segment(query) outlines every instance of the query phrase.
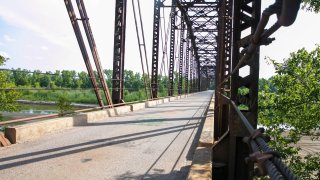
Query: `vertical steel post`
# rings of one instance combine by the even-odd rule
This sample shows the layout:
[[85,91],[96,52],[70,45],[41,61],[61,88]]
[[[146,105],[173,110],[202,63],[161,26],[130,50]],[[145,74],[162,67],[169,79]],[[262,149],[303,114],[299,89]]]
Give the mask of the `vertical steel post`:
[[185,94],[188,94],[189,92],[189,69],[190,53],[189,55],[190,51],[190,46],[189,37],[190,35],[188,30],[187,34],[186,47],[186,59],[185,64],[186,62],[185,67],[186,67],[185,72]]
[[[258,92],[259,68],[259,48],[252,58],[243,64],[241,68],[248,65],[250,69],[249,75],[245,77],[241,77],[238,71],[231,76],[231,99],[238,105],[244,105],[247,109],[242,111],[243,113],[255,129],[257,122]],[[254,33],[260,19],[261,5],[261,0],[233,0],[233,22],[232,65],[232,69],[237,65],[242,55],[240,54],[241,49],[247,47],[248,43],[247,39],[251,37],[243,37],[241,32],[250,30],[252,35]],[[244,159],[249,156],[249,150],[247,145],[242,140],[242,138],[249,135],[242,127],[238,116],[234,110],[231,110],[229,119],[230,125],[230,137],[229,174],[229,178],[233,179],[237,178],[242,179],[252,179],[253,165],[245,163]],[[244,96],[239,93],[239,88],[247,88],[250,92]]]
[[124,66],[125,46],[125,42],[126,22],[126,18],[127,0],[116,0],[115,11],[115,18],[114,45],[114,51],[113,72],[113,76],[112,85],[113,89],[112,94],[112,100],[114,104],[122,103],[124,98],[123,95],[123,88],[124,70]]
[[192,47],[189,49],[191,50],[190,63],[190,73],[189,71],[190,77],[190,88],[189,92],[191,92],[192,94],[193,90],[194,72],[194,57],[192,49]]
[[230,50],[231,42],[231,32],[232,22],[231,18],[232,14],[232,6],[229,0],[222,0],[219,8],[218,33],[217,41],[218,43],[218,47],[216,69],[216,77],[215,82],[216,86],[215,95],[215,111],[214,116],[215,114],[214,137],[216,141],[227,131],[228,127],[228,117],[229,107],[227,103],[221,99],[219,93],[225,94],[225,95],[229,96],[228,94],[230,87],[230,82],[229,80],[222,84],[221,84],[230,72],[230,68],[231,48]]
[[197,61],[197,70],[196,68],[197,72],[197,87],[196,88],[197,92],[200,92],[201,90],[201,68],[199,58]]
[[173,0],[172,4],[171,15],[171,20],[170,37],[170,54],[169,71],[169,77],[168,96],[173,96],[174,92],[174,72],[175,48],[175,31],[176,25],[175,27],[176,17],[176,10],[175,3]]
[[179,68],[178,85],[178,94],[181,95],[182,93],[183,74],[183,67],[184,51],[184,46],[185,42],[183,41],[185,41],[184,36],[185,32],[184,34],[185,29],[184,28],[184,24],[183,17],[181,17],[181,21],[180,38],[180,47],[179,64]]
[[154,13],[153,32],[153,39],[152,58],[152,67],[151,80],[152,96],[153,98],[157,98],[158,96],[158,61],[159,45],[159,41],[160,33],[159,35],[160,27],[160,0],[154,0]]

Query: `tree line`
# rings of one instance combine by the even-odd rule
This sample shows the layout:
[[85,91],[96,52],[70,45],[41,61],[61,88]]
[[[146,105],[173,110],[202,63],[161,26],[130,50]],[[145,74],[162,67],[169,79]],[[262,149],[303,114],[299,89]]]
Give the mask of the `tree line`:
[[[77,72],[73,70],[58,70],[54,72],[46,71],[48,72],[42,72],[39,70],[32,71],[24,69],[18,68],[17,69],[5,70],[1,70],[6,73],[8,81],[18,87],[48,88],[49,89],[63,88],[82,89],[88,89],[93,88],[87,72]],[[129,70],[124,70],[124,88],[130,92],[137,91],[145,88],[144,79],[148,76]],[[167,76],[159,76],[159,92],[166,91],[168,80]],[[112,88],[112,70],[104,70],[105,75],[107,84],[109,88]],[[97,72],[94,72],[97,80],[98,78]],[[178,80],[175,80],[175,84],[177,84]]]

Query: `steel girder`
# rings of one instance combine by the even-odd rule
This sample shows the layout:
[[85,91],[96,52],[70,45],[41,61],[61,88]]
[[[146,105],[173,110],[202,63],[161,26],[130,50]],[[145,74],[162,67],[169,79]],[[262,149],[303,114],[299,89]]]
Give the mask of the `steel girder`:
[[[242,112],[250,122],[255,129],[257,125],[258,103],[258,92],[259,70],[259,48],[258,48],[251,59],[241,65],[241,67],[249,66],[249,74],[245,77],[241,77],[238,70],[231,77],[231,90],[230,99],[235,102],[238,106],[242,105],[247,109],[242,111]],[[255,32],[260,19],[261,7],[261,0],[233,0],[233,8],[234,6],[233,15],[234,13],[233,20],[232,67],[236,66],[243,55],[241,50],[246,48],[249,44],[248,39],[251,39],[251,35]],[[247,164],[242,160],[249,156],[249,150],[247,145],[242,140],[242,138],[250,135],[244,129],[240,123],[239,118],[234,109],[230,114],[229,120],[230,124],[230,139],[231,143],[229,148],[230,152],[229,161],[229,174],[232,179],[240,177],[242,179],[252,179],[250,174],[253,169],[253,164]],[[239,88],[244,88],[250,91],[246,94],[239,94]],[[242,35],[247,31],[251,32],[251,34],[247,36]],[[237,158],[230,159],[234,156]]]
[[230,73],[231,61],[232,25],[232,0],[221,0],[219,6],[218,37],[217,43],[219,44],[218,46],[216,70],[215,75],[215,83],[216,87],[215,96],[215,110],[214,139],[217,140],[227,131],[228,127],[228,116],[229,108],[226,102],[223,101],[219,95],[219,93],[223,93],[230,97],[230,80],[223,82],[225,78],[227,78]]
[[[216,75],[215,130],[214,137],[218,142],[213,149],[213,163],[218,163],[223,164],[222,173],[213,175],[213,178],[219,178],[238,179],[252,179],[253,163],[246,164],[244,159],[249,156],[249,152],[248,145],[242,141],[243,137],[250,135],[240,122],[238,114],[235,111],[221,95],[222,94],[230,98],[238,106],[242,105],[245,109],[241,111],[254,127],[256,127],[257,121],[258,91],[259,67],[259,49],[255,52],[253,57],[249,60],[241,65],[242,69],[245,65],[250,69],[249,74],[245,77],[241,77],[238,70],[233,72],[243,55],[242,50],[248,46],[253,33],[254,33],[260,19],[261,3],[259,0],[221,0],[219,7],[219,17],[218,56]],[[244,95],[239,93],[240,88],[248,89],[248,93]],[[248,36],[244,36],[247,32]],[[231,20],[231,15],[233,15]]]
[[180,27],[181,25],[180,36],[180,46],[179,51],[180,49],[179,60],[179,67],[178,84],[178,94],[180,95],[182,94],[183,78],[183,64],[184,56],[185,50],[184,52],[185,38],[185,31],[183,18],[182,17],[180,23],[181,21]]
[[125,46],[125,42],[126,22],[126,18],[127,0],[116,0],[115,11],[115,17],[114,44],[113,71],[112,88],[113,86],[112,95],[112,100],[114,104],[122,103],[124,98],[123,93],[123,88],[124,70],[124,66]]
[[172,5],[170,17],[171,19],[170,36],[170,52],[169,67],[169,71],[168,73],[169,77],[168,92],[168,96],[173,96],[174,92],[174,68],[175,50],[175,33],[176,25],[175,27],[176,19],[176,10],[174,1],[173,0]]
[[[189,71],[190,55],[190,42],[188,38],[186,38],[186,49],[185,64],[185,94],[188,94],[189,92]],[[190,35],[188,30],[187,33],[187,37],[191,36]]]
[[152,96],[153,98],[157,98],[158,96],[158,64],[159,46],[159,41],[160,33],[159,35],[160,27],[160,8],[161,4],[160,0],[154,0],[154,13],[153,32],[153,39],[152,58],[152,67],[151,80]]

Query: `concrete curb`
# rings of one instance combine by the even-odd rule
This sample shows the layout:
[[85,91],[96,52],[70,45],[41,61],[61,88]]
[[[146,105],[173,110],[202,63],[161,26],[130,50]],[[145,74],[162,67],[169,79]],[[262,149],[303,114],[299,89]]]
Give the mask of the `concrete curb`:
[[194,154],[192,163],[187,179],[190,180],[205,180],[212,179],[212,165],[211,148],[213,144],[214,140],[213,139],[213,124],[214,116],[213,118],[214,112],[214,99],[212,99],[209,106],[204,124],[202,130],[199,141],[198,146]]
[[5,130],[5,137],[13,144],[17,143],[21,143],[27,141],[38,138],[46,134],[56,132],[67,129],[77,126],[85,126],[89,123],[95,122],[103,120],[128,113],[140,110],[146,108],[173,101],[190,96],[194,95],[195,94],[190,94],[186,95],[167,98],[163,98],[155,100],[139,103],[117,107],[110,109],[96,111],[92,112],[82,113],[77,114],[71,117],[62,117],[29,123],[27,124],[8,127]]

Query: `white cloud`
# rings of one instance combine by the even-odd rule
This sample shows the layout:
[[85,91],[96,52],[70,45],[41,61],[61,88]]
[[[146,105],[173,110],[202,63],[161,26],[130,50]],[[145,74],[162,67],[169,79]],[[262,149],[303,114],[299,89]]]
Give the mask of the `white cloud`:
[[[59,46],[66,47],[66,42],[62,40],[57,35],[55,32],[56,29],[52,27],[55,23],[55,27],[57,27],[57,25],[56,25],[58,21],[51,22],[51,26],[51,28],[48,28],[48,26],[44,23],[49,23],[46,17],[39,17],[40,16],[42,16],[42,14],[38,14],[38,15],[39,19],[33,15],[38,13],[40,13],[36,10],[40,8],[33,9],[33,13],[29,14],[28,11],[26,13],[26,8],[21,9],[25,5],[18,5],[13,2],[12,4],[9,3],[8,5],[0,6],[0,17],[6,21],[9,24],[13,26],[18,27],[24,30],[28,30],[33,32],[37,34],[41,37],[54,44]],[[15,5],[19,7],[20,9],[21,11],[14,9]],[[36,2],[35,4],[34,2],[35,7],[38,7]],[[21,2],[17,2],[15,3],[19,3]],[[33,23],[36,22],[38,23]]]
[[16,39],[15,39],[10,36],[6,34],[3,36],[3,37],[5,41],[10,42],[8,43],[12,42],[16,42]]
[[5,44],[4,43],[0,41],[0,46],[4,46]]
[[48,51],[50,49],[46,46],[41,46],[40,49],[44,51]]

